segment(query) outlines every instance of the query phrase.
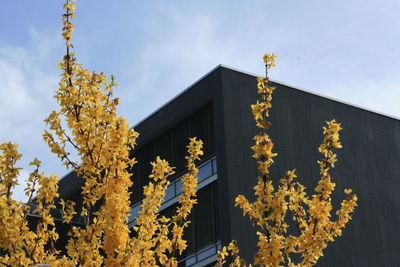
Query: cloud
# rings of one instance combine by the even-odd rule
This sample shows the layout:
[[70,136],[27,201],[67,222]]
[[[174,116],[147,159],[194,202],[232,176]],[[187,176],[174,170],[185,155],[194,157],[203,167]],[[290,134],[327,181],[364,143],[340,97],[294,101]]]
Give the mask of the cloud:
[[[59,172],[61,168],[54,157],[50,156],[50,151],[42,140],[41,135],[45,126],[43,120],[55,106],[55,102],[52,98],[53,92],[57,83],[58,75],[55,67],[56,61],[57,47],[63,47],[54,34],[50,35],[41,33],[32,28],[30,31],[30,42],[25,46],[12,46],[5,43],[0,43],[0,142],[8,141],[15,142],[20,145],[19,150],[24,156],[22,162],[17,166],[26,166],[35,157],[45,159],[47,167],[44,167],[43,171]],[[18,191],[14,194],[16,199],[24,199],[21,189],[24,185],[23,181],[20,181],[21,185]],[[21,172],[21,180],[26,172]]]
[[29,178],[30,171],[23,169],[24,170],[20,170],[20,173],[18,179],[19,183],[14,189],[12,193],[12,197],[17,200],[21,201],[26,202],[28,201],[28,197],[25,194],[24,189],[26,188],[27,182],[28,176]]

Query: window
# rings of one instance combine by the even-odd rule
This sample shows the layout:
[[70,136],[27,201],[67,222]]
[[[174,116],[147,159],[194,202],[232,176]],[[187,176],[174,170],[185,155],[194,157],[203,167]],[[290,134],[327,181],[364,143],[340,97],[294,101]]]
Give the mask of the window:
[[[188,219],[191,222],[184,232],[184,238],[187,242],[187,248],[181,256],[181,262],[178,266],[189,266],[205,259],[210,260],[210,257],[216,255],[218,249],[220,249],[219,234],[218,224],[217,185],[215,181],[198,191],[198,204],[195,205]],[[169,217],[174,215],[176,211],[177,203],[161,211],[159,215]]]
[[[215,167],[216,165],[216,158],[212,158],[198,166],[199,171],[198,176],[198,184],[197,189],[200,190],[205,187],[217,180],[217,171]],[[182,176],[169,183],[167,188],[162,206],[161,205],[160,210],[163,210],[173,205],[178,202],[180,195],[182,192],[183,183],[181,178],[184,176]],[[138,201],[132,205],[130,215],[127,223],[131,226],[135,224],[135,218],[137,218],[141,205],[142,201]]]
[[[156,156],[158,156],[169,161],[170,165],[175,167],[175,175],[171,177],[171,181],[180,177],[186,170],[186,161],[185,157],[187,153],[186,149],[189,137],[197,137],[203,141],[203,146],[204,154],[201,159],[206,160],[215,154],[213,119],[212,103],[209,103],[186,118],[167,131],[162,134],[151,142],[132,153],[138,162],[132,169],[132,177],[134,184],[130,191],[132,191],[131,202],[133,204],[141,201],[143,194],[143,186],[148,183],[148,177],[151,172],[151,168],[150,161],[154,161]],[[202,177],[213,171],[207,166],[199,171],[205,174]]]
[[191,223],[184,233],[184,237],[188,242],[188,246],[186,250],[185,255],[189,255],[195,252],[200,250],[208,245],[216,243],[219,239],[219,232],[217,223],[218,221],[217,186],[216,182],[210,184],[204,188],[198,191],[197,198],[199,203],[195,205],[190,215],[189,219]]

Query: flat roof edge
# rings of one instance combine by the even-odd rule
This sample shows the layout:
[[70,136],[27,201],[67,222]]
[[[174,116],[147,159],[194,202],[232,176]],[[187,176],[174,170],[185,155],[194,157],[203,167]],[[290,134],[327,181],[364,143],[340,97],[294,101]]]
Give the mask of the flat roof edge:
[[[384,116],[392,119],[399,120],[400,120],[400,117],[399,117],[392,115],[379,111],[359,105],[349,102],[336,98],[319,93],[309,90],[296,86],[283,82],[274,79],[270,79],[272,82],[292,88],[301,91],[314,95],[325,98],[330,100],[357,108]],[[232,67],[225,65],[221,64],[217,67],[221,67],[242,73],[252,76],[256,77],[260,77],[260,75],[245,71]]]
[[153,115],[160,111],[163,108],[172,102],[180,96],[182,95],[195,85],[201,81],[212,73],[219,68],[224,66],[220,64],[221,65],[218,65],[199,78],[194,82],[190,84],[191,85],[185,87],[185,89],[180,92],[155,110],[138,122],[133,126],[130,128],[134,128],[136,127],[149,118]]

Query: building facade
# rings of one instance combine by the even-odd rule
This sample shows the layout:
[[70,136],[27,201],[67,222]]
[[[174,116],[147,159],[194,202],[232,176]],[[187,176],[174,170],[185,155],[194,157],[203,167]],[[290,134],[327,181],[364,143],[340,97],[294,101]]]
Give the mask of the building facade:
[[[161,214],[172,215],[180,193],[182,183],[180,178],[185,172],[185,153],[189,137],[197,137],[204,142],[204,155],[199,165],[198,203],[191,214],[191,225],[184,234],[189,246],[181,261],[180,266],[212,266],[216,258],[216,251],[231,240],[236,240],[241,250],[241,255],[250,263],[256,250],[257,236],[248,218],[242,216],[241,210],[234,206],[234,198],[241,193],[251,199],[254,195],[252,187],[256,184],[257,165],[252,156],[253,137],[258,131],[253,121],[250,108],[257,98],[255,76],[220,65],[134,127],[140,134],[137,147],[131,153],[139,162],[132,171],[134,182],[132,189],[132,209],[129,225],[133,226],[140,207],[143,186],[147,183],[151,168],[149,162],[154,160],[157,155],[169,161],[176,169],[161,209]],[[320,158],[317,148],[322,141],[322,128],[327,120],[337,119],[344,129],[341,133],[344,148],[338,151],[339,162],[332,175],[337,186],[333,196],[334,206],[336,210],[344,197],[343,188],[351,188],[359,197],[358,206],[342,237],[329,245],[317,266],[400,266],[400,120],[373,112],[276,82],[276,90],[273,95],[270,134],[278,156],[270,172],[277,180],[288,170],[296,168],[299,180],[311,191],[319,180],[319,168],[317,162]],[[80,202],[80,187],[83,181],[71,172],[60,181],[60,195],[64,198]]]

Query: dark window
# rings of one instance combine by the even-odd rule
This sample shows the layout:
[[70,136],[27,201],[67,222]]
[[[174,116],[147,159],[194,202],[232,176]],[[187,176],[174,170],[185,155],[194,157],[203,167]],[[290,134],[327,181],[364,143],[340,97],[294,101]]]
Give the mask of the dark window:
[[215,139],[215,133],[214,120],[214,116],[213,105],[211,102],[208,106],[208,115],[209,129],[210,139],[209,143],[210,149],[210,155],[211,155],[215,154],[216,150]]
[[215,182],[212,184],[213,188],[213,203],[212,207],[214,214],[214,222],[215,220],[214,229],[215,237],[213,238],[217,241],[220,240],[220,228],[219,230],[220,222],[218,204],[218,197],[217,182]]
[[173,162],[172,151],[171,132],[169,130],[168,132],[162,135],[156,139],[155,144],[155,156],[160,156],[160,158],[166,160],[172,165]]
[[171,206],[165,209],[160,212],[160,216],[164,216],[168,218],[170,218],[176,214],[176,205],[172,205],[174,206]]
[[[189,142],[189,137],[197,137],[203,141],[203,146],[204,154],[201,159],[204,160],[215,154],[214,133],[214,127],[212,107],[211,102],[195,112],[138,150],[132,153],[138,162],[136,166],[132,170],[132,177],[134,184],[132,188],[131,203],[134,204],[142,199],[143,190],[143,186],[148,184],[149,179],[148,177],[151,172],[151,168],[150,161],[154,161],[157,155],[170,162],[170,165],[175,167],[175,175],[171,176],[171,181],[177,178],[186,171],[186,164],[187,146]],[[205,169],[200,172],[208,172],[211,170]],[[204,175],[209,175],[205,173]]]
[[[218,213],[216,209],[218,204],[216,202],[217,186],[215,182],[198,191],[198,203],[194,207],[188,219],[191,222],[184,232],[184,238],[187,242],[187,248],[181,256],[183,258],[190,255],[208,245],[216,243],[218,240],[219,234],[217,233]],[[178,204],[175,204],[160,212],[161,217],[162,216],[170,217],[174,215]]]
[[193,223],[194,223],[193,217],[193,209],[191,213],[189,216],[188,220],[192,221],[191,222],[187,228],[185,229],[183,238],[187,241],[187,247],[183,254],[182,253],[182,258],[185,256],[192,254],[195,250],[194,241],[195,240]]
[[[132,174],[131,178],[133,182],[133,186],[131,188],[131,204],[138,201],[134,201],[140,199],[141,195],[141,189],[140,191],[141,186],[140,184],[139,167],[139,163],[135,164],[131,170]],[[137,158],[136,156],[136,160],[138,160]]]
[[175,170],[177,174],[182,173],[185,169],[186,161],[185,157],[187,153],[186,152],[186,147],[188,144],[189,139],[188,130],[188,125],[187,120],[185,120],[177,125],[173,130],[173,151],[174,161],[173,163],[176,169]]
[[197,137],[197,139],[201,139],[203,142],[204,159],[205,158],[206,158],[210,155],[210,151],[209,146],[210,140],[209,128],[208,109],[206,108],[202,108],[191,116],[189,120],[190,126],[190,137]]
[[187,242],[188,246],[184,254],[186,256],[187,256],[195,252],[208,245],[213,244],[218,241],[219,235],[217,225],[218,221],[217,200],[217,184],[214,182],[199,191],[197,195],[198,203],[194,207],[190,215],[189,219],[191,223],[184,233],[184,237]]
[[143,195],[143,186],[147,185],[149,181],[149,175],[151,174],[152,168],[150,162],[155,160],[154,153],[154,146],[151,144],[146,146],[140,150],[136,154],[135,152],[136,159],[138,162],[133,169],[133,174],[132,178],[134,183],[133,187],[133,191],[131,195],[131,205],[141,200]]
[[77,212],[77,214],[80,214],[82,210],[83,200],[82,190],[78,190],[70,196],[69,195],[68,200],[70,200],[74,202],[75,204],[75,212]]
[[194,214],[196,245],[196,250],[197,250],[207,245],[215,242],[215,227],[214,210],[214,206],[213,185],[205,188],[198,193],[198,205],[195,206],[194,210]]

